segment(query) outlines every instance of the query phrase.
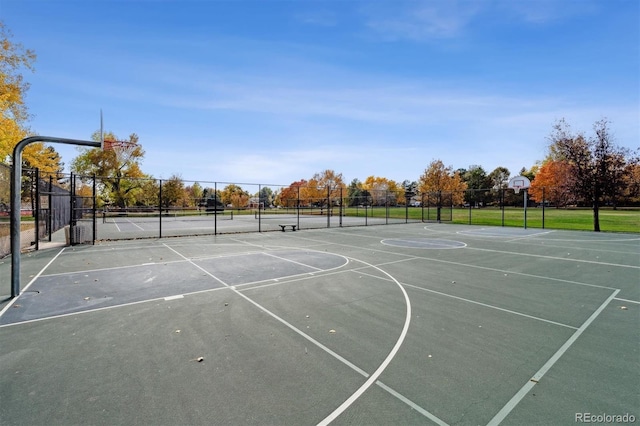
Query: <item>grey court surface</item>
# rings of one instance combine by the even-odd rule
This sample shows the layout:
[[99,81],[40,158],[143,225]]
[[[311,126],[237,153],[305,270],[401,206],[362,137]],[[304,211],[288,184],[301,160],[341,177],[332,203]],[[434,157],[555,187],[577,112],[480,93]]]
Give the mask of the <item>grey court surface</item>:
[[22,257],[23,292],[19,298],[9,301],[9,260],[1,262],[0,315],[0,424],[5,425],[183,425],[291,425],[342,424],[555,425],[640,420],[640,235],[423,224],[398,225],[142,240],[42,250]]
[[[405,223],[409,219],[401,218],[391,218],[379,217],[385,213],[384,209],[376,210],[376,217],[365,216],[365,211],[361,212],[359,216],[349,216],[314,214],[308,215],[283,212],[274,209],[273,212],[258,214],[236,214],[232,211],[228,211],[215,215],[204,213],[200,215],[151,217],[128,215],[130,216],[98,218],[96,226],[97,240],[146,238],[202,235],[224,233],[240,233],[274,231],[281,231],[281,225],[296,225],[297,230],[326,228],[331,227],[366,226],[370,225],[396,223]],[[91,232],[92,224],[91,220],[85,220],[87,235]]]

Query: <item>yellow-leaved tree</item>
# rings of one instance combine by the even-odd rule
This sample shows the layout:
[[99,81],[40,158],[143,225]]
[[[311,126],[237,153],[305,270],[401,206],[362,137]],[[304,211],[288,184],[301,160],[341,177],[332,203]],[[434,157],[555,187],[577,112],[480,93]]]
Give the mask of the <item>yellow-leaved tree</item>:
[[[144,183],[143,178],[149,178],[141,171],[140,163],[144,157],[144,151],[138,141],[138,137],[135,133],[131,134],[127,140],[116,143],[119,139],[111,131],[104,134],[105,145],[112,148],[103,150],[98,148],[78,148],[82,153],[71,162],[71,170],[75,173],[82,176],[85,180],[90,179],[95,175],[103,185],[100,189],[102,193],[101,198],[106,202],[120,208],[128,207],[139,203],[138,196],[143,190]],[[99,132],[92,134],[92,139],[98,141],[100,137]]]
[[[12,34],[0,20],[0,163],[8,164],[14,148],[18,142],[31,135],[28,123],[30,116],[25,101],[25,95],[30,86],[23,78],[23,71],[34,71],[33,63],[37,57],[32,50],[26,49],[20,44],[12,41]],[[45,173],[55,173],[61,171],[63,165],[59,155],[53,148],[41,143],[34,143],[26,147],[23,153],[23,167],[36,168]]]
[[371,197],[373,206],[393,205],[405,203],[404,191],[397,182],[384,177],[372,176],[366,177],[366,179],[362,185],[362,189],[366,190]]
[[442,200],[442,195],[446,195],[448,201],[450,195],[451,205],[458,205],[463,203],[464,193],[467,189],[467,185],[462,179],[459,173],[453,170],[452,166],[446,167],[441,160],[433,160],[420,178],[418,184],[418,189],[421,194],[434,194],[438,200]]

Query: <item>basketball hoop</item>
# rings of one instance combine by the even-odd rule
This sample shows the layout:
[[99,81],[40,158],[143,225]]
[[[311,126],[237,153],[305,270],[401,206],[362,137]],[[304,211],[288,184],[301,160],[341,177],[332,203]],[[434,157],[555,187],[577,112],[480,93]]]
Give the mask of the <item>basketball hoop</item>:
[[113,151],[119,165],[122,165],[128,162],[131,158],[138,145],[136,142],[111,140],[105,140],[104,136],[103,113],[101,108],[100,113],[100,130],[99,137],[102,151]]
[[103,151],[113,151],[119,164],[123,164],[128,162],[131,158],[135,150],[138,146],[138,144],[134,142],[128,141],[124,141],[104,140],[103,145]]
[[510,179],[508,185],[509,188],[514,189],[515,194],[519,194],[520,190],[524,190],[524,200],[523,204],[524,218],[524,228],[527,229],[527,213],[528,195],[528,191],[527,191],[530,186],[530,181],[527,177],[523,176],[517,176]]
[[530,181],[527,177],[523,176],[517,176],[510,179],[508,185],[509,188],[513,189],[516,194],[519,194],[520,190],[525,189],[523,190],[527,190],[530,186]]

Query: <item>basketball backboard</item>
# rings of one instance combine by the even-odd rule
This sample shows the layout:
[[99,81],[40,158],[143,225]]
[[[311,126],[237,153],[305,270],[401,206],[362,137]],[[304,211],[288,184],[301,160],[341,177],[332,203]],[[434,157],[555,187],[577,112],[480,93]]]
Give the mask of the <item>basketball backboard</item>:
[[530,181],[527,177],[523,176],[517,176],[510,179],[508,185],[509,188],[514,189],[515,193],[517,194],[522,189],[527,190],[530,186]]

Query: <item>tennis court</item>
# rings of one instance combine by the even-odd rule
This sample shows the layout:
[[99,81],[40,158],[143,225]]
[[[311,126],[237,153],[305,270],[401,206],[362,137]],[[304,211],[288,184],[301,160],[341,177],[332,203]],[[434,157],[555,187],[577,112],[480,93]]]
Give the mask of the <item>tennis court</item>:
[[[97,222],[97,239],[108,239],[112,240],[142,238],[152,238],[174,236],[191,236],[273,231],[280,231],[283,225],[295,225],[296,230],[330,227],[365,226],[409,222],[404,218],[383,216],[371,217],[363,210],[359,216],[341,216],[338,209],[325,210],[317,209],[311,214],[301,213],[292,209],[272,209],[267,211],[259,210],[236,212],[229,210],[215,214],[204,212],[192,214],[167,214],[129,213],[125,215],[115,214],[105,216]],[[91,220],[86,219],[86,234],[90,236]],[[385,209],[378,209],[383,213]]]
[[[587,419],[640,421],[640,239],[637,235],[413,223],[389,226],[353,227],[122,241],[43,250],[22,256],[22,295],[8,301],[9,283],[0,288],[0,424],[241,424],[274,425],[357,424],[524,425],[575,424]],[[9,262],[3,262],[0,271],[8,276]]]

